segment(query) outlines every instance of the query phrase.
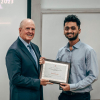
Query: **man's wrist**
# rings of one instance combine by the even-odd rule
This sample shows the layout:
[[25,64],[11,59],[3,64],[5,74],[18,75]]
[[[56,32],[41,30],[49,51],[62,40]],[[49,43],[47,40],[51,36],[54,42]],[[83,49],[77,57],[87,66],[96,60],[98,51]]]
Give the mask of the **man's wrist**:
[[75,90],[76,89],[76,85],[74,84],[69,84],[70,86],[70,91]]

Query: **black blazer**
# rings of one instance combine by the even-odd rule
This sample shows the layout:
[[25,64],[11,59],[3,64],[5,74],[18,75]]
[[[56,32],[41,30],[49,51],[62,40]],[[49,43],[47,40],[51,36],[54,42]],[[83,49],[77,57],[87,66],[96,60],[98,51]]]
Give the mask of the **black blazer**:
[[10,100],[43,100],[43,90],[41,84],[40,86],[40,81],[39,77],[40,71],[39,58],[41,57],[40,52],[38,46],[32,43],[30,43],[35,52],[36,55],[38,60],[38,70],[36,64],[32,56],[28,50],[19,38],[11,45],[11,46],[8,51],[6,55],[6,64],[9,78],[10,82]]

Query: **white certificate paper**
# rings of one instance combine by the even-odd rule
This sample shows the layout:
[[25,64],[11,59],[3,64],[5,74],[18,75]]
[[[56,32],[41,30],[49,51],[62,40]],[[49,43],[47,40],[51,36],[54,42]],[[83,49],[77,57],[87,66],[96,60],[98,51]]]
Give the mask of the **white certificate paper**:
[[60,82],[67,83],[68,82],[69,74],[70,64],[68,63],[62,62],[64,63],[53,60],[50,60],[46,59],[45,62],[42,67],[41,72],[41,77],[42,79],[46,79],[52,82],[57,83],[62,83]]

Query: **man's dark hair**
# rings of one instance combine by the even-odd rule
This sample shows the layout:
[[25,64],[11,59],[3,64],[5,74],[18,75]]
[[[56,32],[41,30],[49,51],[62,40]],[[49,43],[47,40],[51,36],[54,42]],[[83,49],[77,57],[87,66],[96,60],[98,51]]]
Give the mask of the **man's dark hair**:
[[67,15],[69,16],[65,17],[64,24],[65,27],[65,23],[68,22],[76,22],[77,25],[80,30],[80,25],[81,23],[77,16],[75,15]]

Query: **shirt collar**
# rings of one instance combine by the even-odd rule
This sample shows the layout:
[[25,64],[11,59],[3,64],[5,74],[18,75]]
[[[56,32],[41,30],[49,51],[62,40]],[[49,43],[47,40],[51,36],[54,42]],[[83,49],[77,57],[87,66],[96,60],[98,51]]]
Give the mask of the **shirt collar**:
[[19,38],[23,43],[26,47],[30,44],[29,42],[29,44],[25,41],[19,36]]
[[[82,42],[80,40],[74,45],[72,46],[75,48],[79,48]],[[69,50],[69,41],[65,47],[66,48]]]
[[79,48],[82,42],[80,40],[74,45],[73,46],[73,47],[78,48]]

